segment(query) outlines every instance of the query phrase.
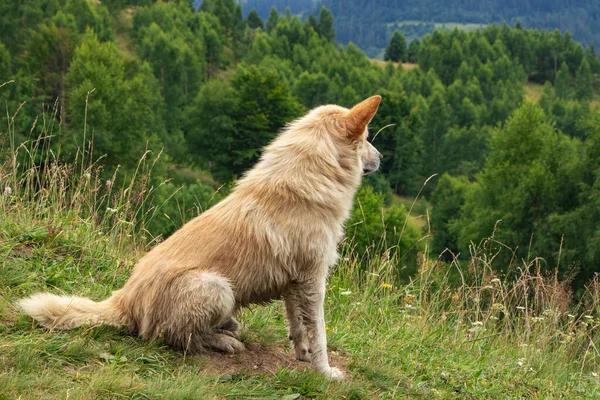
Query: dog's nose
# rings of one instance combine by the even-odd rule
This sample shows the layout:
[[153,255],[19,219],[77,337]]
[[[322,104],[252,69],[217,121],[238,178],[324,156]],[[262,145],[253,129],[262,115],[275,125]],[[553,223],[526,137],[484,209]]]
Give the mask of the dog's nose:
[[382,152],[381,154],[378,150],[378,154],[380,161],[383,157]]

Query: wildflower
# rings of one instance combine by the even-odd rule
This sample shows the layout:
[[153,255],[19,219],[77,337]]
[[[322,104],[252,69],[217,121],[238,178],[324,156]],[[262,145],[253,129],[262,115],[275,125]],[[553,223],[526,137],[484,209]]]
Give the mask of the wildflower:
[[112,213],[116,213],[117,211],[118,210],[110,207],[107,207],[106,210]]
[[479,321],[476,321],[471,324],[474,326],[483,326],[483,322]]
[[592,376],[594,377],[598,377],[599,375],[595,372],[591,372]]
[[327,325],[325,328],[326,331],[330,331],[330,329]]
[[571,314],[566,315],[570,318],[575,318],[575,315]]
[[517,365],[520,367],[522,367],[524,363],[522,363],[526,360],[523,358],[522,358],[518,360]]
[[526,308],[521,306],[517,306],[516,309],[519,310],[526,310]]
[[544,318],[542,317],[533,317],[531,318],[533,322],[539,322],[544,320]]
[[8,186],[6,186],[4,192],[5,195],[10,196],[12,193],[12,188]]
[[91,178],[91,174],[90,173],[86,173],[85,175],[86,179],[90,180],[89,179]]
[[392,285],[388,283],[384,283],[380,286],[385,289],[389,289],[392,288]]
[[350,295],[353,293],[349,290],[346,290],[342,292],[339,294],[346,296]]

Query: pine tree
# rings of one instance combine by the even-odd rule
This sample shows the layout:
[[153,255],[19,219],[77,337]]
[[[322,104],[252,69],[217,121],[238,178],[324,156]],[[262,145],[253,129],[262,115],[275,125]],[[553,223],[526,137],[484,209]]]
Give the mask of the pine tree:
[[279,18],[279,14],[276,8],[272,6],[266,25],[266,31],[269,32],[273,31],[277,25]]
[[251,29],[255,29],[259,28],[264,30],[264,23],[263,21],[255,10],[254,9],[249,12],[247,19],[248,23],[248,25]]
[[573,86],[572,77],[567,64],[563,62],[560,69],[556,75],[555,82],[554,86],[555,86],[556,95],[560,98],[564,99],[568,99],[572,98],[573,94]]
[[577,72],[575,90],[575,95],[578,100],[591,100],[593,97],[593,91],[592,82],[593,76],[591,71],[590,66],[586,58],[583,58],[579,68]]
[[319,18],[319,34],[331,42],[334,42],[335,38],[334,21],[333,15],[328,9],[323,6],[320,11]]
[[419,39],[416,39],[412,40],[408,48],[407,57],[407,61],[411,63],[418,63],[418,55],[421,43]]
[[404,62],[408,60],[407,53],[406,40],[403,34],[397,30],[393,34],[391,39],[385,51],[384,58],[385,61]]

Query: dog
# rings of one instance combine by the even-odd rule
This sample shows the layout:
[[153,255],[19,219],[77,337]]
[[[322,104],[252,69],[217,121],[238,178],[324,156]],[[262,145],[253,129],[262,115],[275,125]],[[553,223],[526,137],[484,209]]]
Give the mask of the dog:
[[258,163],[241,178],[230,195],[188,223],[148,253],[138,262],[126,284],[105,301],[95,302],[86,298],[40,293],[19,301],[20,308],[48,329],[68,329],[84,325],[106,324],[125,327],[145,339],[161,339],[178,349],[195,352],[207,349],[230,353],[242,352],[245,348],[236,332],[240,326],[233,316],[240,307],[283,298],[296,359],[312,362],[312,366],[330,379],[343,379],[343,373],[328,363],[323,304],[328,270],[338,259],[337,246],[343,237],[343,226],[348,217],[362,176],[378,169],[382,155],[367,141],[369,123],[375,114],[382,98],[375,94],[350,109],[335,105],[318,106],[287,126],[265,149]]

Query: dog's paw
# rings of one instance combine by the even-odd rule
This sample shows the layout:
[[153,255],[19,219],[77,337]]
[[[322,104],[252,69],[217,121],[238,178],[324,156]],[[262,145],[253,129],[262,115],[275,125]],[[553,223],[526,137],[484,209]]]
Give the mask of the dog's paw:
[[294,348],[295,356],[296,360],[306,362],[311,362],[311,355],[307,345],[303,344],[298,344],[300,345],[295,345]]
[[311,357],[308,351],[309,350],[303,349],[300,351],[295,351],[295,354],[296,360],[306,362],[311,362]]
[[230,354],[236,354],[245,351],[245,347],[244,344],[235,338],[224,334],[220,334],[216,333],[207,338],[207,342],[208,346],[214,350],[219,351]]
[[329,380],[336,381],[343,380],[344,378],[344,374],[342,371],[335,367],[328,367],[328,368],[322,371]]

